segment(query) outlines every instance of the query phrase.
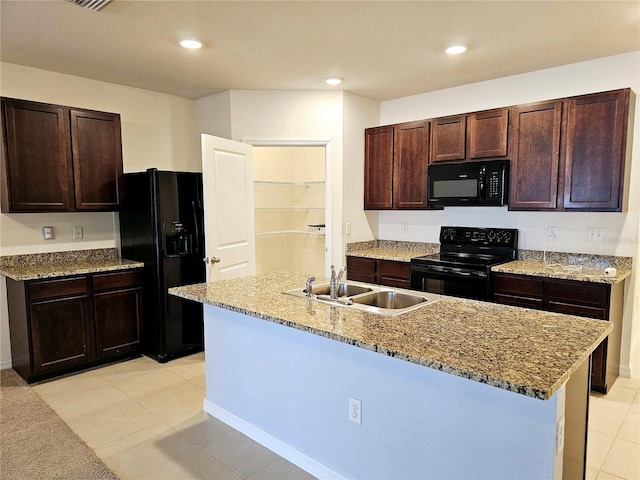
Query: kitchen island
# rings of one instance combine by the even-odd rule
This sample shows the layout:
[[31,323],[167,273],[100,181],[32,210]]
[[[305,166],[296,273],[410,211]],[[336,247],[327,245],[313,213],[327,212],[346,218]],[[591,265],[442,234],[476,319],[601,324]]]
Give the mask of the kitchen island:
[[[449,297],[444,297],[419,309],[392,318],[280,293],[304,285],[305,275],[280,272],[206,284],[172,288],[169,293],[205,304],[206,399],[203,409],[315,475],[326,478],[575,478],[584,475],[589,355],[612,330],[608,322]],[[361,400],[361,425],[350,421],[349,398]]]

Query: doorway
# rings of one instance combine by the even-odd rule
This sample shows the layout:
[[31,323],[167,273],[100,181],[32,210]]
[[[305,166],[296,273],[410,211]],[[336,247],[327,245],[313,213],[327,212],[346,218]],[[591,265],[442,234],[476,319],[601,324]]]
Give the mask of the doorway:
[[256,273],[265,273],[275,271],[288,271],[313,275],[324,275],[327,249],[326,242],[326,200],[327,196],[326,181],[326,149],[324,145],[268,145],[266,146],[254,146],[253,153],[256,254]]

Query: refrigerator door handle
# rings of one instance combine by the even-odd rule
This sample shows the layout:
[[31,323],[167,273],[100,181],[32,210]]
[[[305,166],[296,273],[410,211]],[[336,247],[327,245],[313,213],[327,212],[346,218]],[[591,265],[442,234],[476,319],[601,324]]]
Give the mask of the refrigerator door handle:
[[198,215],[198,211],[194,200],[191,201],[194,223],[195,233],[196,237],[195,248],[196,254],[199,250],[200,238],[200,230],[199,223],[200,219]]

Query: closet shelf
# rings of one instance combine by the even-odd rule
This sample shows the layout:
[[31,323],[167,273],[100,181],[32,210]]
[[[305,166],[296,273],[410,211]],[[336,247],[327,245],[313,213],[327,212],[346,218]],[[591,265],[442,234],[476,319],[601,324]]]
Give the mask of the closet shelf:
[[325,207],[321,206],[301,206],[288,205],[284,206],[256,206],[254,210],[290,210],[299,211],[320,210],[324,210]]
[[288,186],[305,186],[307,187],[313,185],[321,185],[325,183],[325,181],[306,181],[302,182],[286,181],[254,181],[254,184],[263,185],[277,185],[281,186],[285,185]]
[[256,237],[263,237],[278,236],[293,235],[316,236],[324,236],[325,234],[324,228],[320,229],[306,230],[280,230],[260,232],[256,232]]

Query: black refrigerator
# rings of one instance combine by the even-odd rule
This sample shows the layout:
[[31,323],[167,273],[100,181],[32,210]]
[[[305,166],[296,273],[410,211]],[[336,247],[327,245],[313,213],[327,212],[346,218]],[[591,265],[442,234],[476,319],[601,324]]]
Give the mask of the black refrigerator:
[[183,356],[203,350],[203,311],[202,304],[185,300],[169,295],[167,291],[170,287],[206,282],[205,265],[203,261],[205,248],[204,236],[203,199],[202,173],[163,171],[149,168],[146,172],[124,174],[125,202],[119,213],[122,258],[144,262],[144,290],[143,353],[162,363]]

